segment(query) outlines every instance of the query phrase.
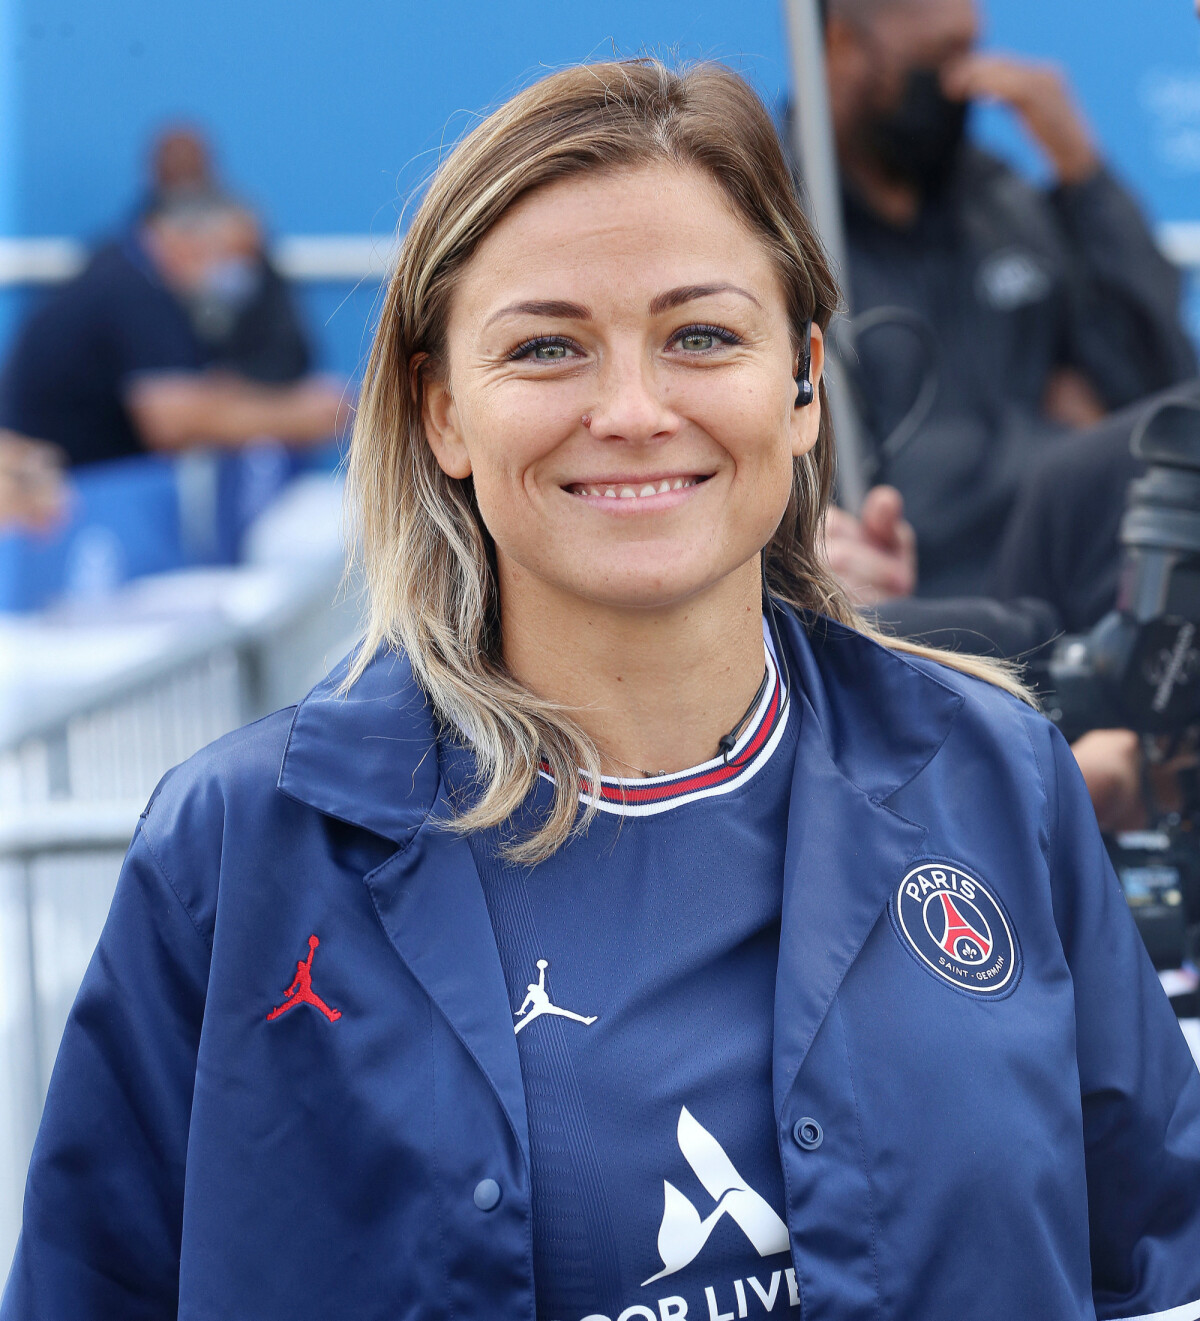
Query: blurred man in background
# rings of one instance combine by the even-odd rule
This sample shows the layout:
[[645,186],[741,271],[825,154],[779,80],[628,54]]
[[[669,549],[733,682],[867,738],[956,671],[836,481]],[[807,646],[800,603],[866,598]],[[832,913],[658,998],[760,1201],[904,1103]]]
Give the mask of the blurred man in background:
[[214,188],[216,178],[212,149],[205,135],[193,125],[173,124],[162,129],[150,147],[150,167],[152,196],[189,190],[206,191]]
[[[861,337],[858,347],[869,427],[879,445],[908,413],[927,371],[936,370],[940,387],[930,415],[913,440],[885,462],[882,477],[901,491],[919,548],[919,592],[935,597],[981,591],[1022,471],[1032,454],[1067,429],[1097,422],[1108,411],[1196,373],[1195,353],[1179,321],[1180,279],[1159,252],[1135,202],[1108,172],[1059,74],[1012,58],[975,53],[979,20],[973,0],[828,0],[827,55],[833,117],[844,187],[851,309],[855,315],[889,306],[917,314],[934,331],[936,361],[912,330],[887,321]],[[1011,107],[1041,148],[1054,175],[1045,192],[964,140],[967,107],[979,98]]]
[[[230,202],[227,211],[226,250],[221,267],[211,276],[209,296],[194,296],[188,301],[193,327],[217,362],[255,381],[280,383],[298,380],[312,369],[312,351],[289,288],[264,248],[260,224],[249,210]],[[212,150],[205,136],[193,126],[175,125],[164,130],[152,145],[150,160],[151,189],[142,210],[148,214],[171,205],[225,200],[214,166]]]
[[164,138],[155,153],[155,177],[141,215],[123,236],[99,249],[82,272],[39,305],[18,333],[0,382],[0,424],[24,436],[57,443],[75,465],[157,450],[176,450],[194,445],[236,446],[268,436],[295,444],[321,443],[331,437],[345,418],[342,385],[308,375],[311,354],[285,285],[265,259],[255,218],[216,188],[202,140],[177,133]]

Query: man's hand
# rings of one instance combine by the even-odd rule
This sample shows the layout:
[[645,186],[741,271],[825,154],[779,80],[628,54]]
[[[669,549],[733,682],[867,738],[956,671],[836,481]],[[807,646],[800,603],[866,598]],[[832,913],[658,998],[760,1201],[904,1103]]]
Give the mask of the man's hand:
[[1191,744],[1176,750],[1169,759],[1152,761],[1143,769],[1144,752],[1142,741],[1136,733],[1125,729],[1092,730],[1071,744],[1072,750],[1085,780],[1101,829],[1110,834],[1142,829],[1151,824],[1146,797],[1147,788],[1156,810],[1178,812],[1184,808],[1184,798],[1178,772],[1194,768],[1197,763],[1196,749]]
[[1050,374],[1042,402],[1042,413],[1051,421],[1070,428],[1080,430],[1096,425],[1107,415],[1107,410],[1101,397],[1087,377],[1073,367],[1058,367]]
[[344,382],[333,376],[318,375],[305,378],[292,387],[293,392],[292,435],[300,442],[323,442],[333,435],[341,434],[353,416],[353,398]]
[[13,527],[36,531],[46,531],[59,521],[66,511],[67,497],[63,475],[64,455],[57,446],[28,438],[7,430],[0,430],[0,531]]
[[1089,129],[1074,100],[1063,74],[1054,66],[999,55],[971,54],[947,66],[941,77],[946,95],[959,100],[978,99],[997,101],[1013,110],[1046,154],[1062,184],[1082,183],[1098,171],[1100,160]]
[[903,501],[899,492],[888,485],[871,488],[864,500],[859,519],[832,505],[827,512],[824,533],[825,556],[829,566],[854,604],[861,606],[875,605],[881,600],[912,595],[917,579],[916,537],[912,527],[903,517]]
[[1141,746],[1137,734],[1128,730],[1091,730],[1071,745],[1089,792],[1101,831],[1111,834],[1144,828],[1147,823],[1141,784]]

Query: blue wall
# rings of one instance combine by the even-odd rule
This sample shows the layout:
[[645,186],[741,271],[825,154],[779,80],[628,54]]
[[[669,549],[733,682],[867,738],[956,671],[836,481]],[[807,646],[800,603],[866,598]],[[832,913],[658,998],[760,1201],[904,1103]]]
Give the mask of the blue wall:
[[[1069,72],[1076,94],[1113,165],[1133,184],[1157,219],[1165,220],[1200,220],[1200,27],[1192,0],[992,0],[987,5],[986,43],[998,48],[1052,59]],[[979,117],[981,134],[1035,170],[1041,168],[1036,154],[1007,117],[994,112]]]
[[[229,184],[261,207],[274,230],[292,233],[372,233],[385,237],[395,228],[403,198],[432,167],[440,147],[470,126],[473,112],[500,100],[545,68],[643,46],[733,58],[771,96],[787,80],[780,14],[775,3],[732,4],[701,0],[609,0],[605,4],[471,3],[432,5],[380,0],[202,0],[14,0],[20,15],[15,53],[20,114],[5,130],[17,134],[15,231],[22,234],[97,235],[123,215],[138,192],[145,142],[164,118],[194,118],[212,131]],[[329,364],[346,371],[359,359],[375,290],[311,289],[306,297]]]
[[[546,69],[585,58],[650,49],[731,59],[773,100],[787,82],[787,62],[778,0],[615,0],[562,4],[469,0],[433,5],[381,0],[0,0],[0,234],[97,236],[120,221],[140,191],[145,141],[166,118],[193,119],[210,129],[230,185],[260,207],[274,230],[291,233],[390,233],[403,199],[479,111]],[[1052,57],[1070,67],[1087,110],[1119,170],[1134,183],[1159,219],[1200,217],[1200,30],[1189,0],[990,0],[990,34],[996,45]],[[327,366],[351,371],[361,355],[376,290],[335,287],[307,289],[305,297]],[[1001,115],[981,116],[980,133],[1032,164],[1037,159]],[[11,294],[0,308],[0,341],[16,305]]]

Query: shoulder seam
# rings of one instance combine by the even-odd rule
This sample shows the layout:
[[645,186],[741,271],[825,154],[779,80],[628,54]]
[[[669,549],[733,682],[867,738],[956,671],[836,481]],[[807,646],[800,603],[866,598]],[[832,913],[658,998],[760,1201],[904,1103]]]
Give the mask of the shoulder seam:
[[1043,803],[1042,812],[1045,844],[1041,847],[1049,875],[1053,880],[1053,867],[1052,858],[1054,842],[1058,833],[1057,811],[1059,795],[1055,796],[1056,817],[1054,831],[1051,830],[1049,789],[1038,751],[1027,719],[1022,719],[1020,723],[1031,750],[1038,773]]
[[887,807],[888,800],[901,792],[918,779],[931,764],[942,750],[951,735],[966,704],[967,699],[965,695],[954,690],[947,685],[941,685],[955,700],[954,710],[941,737],[930,751],[929,755],[908,779],[879,799],[872,799]]
[[142,825],[140,823],[136,838],[140,836],[154,866],[184,912],[197,935],[212,956],[212,941],[204,931],[191,911],[151,843]]

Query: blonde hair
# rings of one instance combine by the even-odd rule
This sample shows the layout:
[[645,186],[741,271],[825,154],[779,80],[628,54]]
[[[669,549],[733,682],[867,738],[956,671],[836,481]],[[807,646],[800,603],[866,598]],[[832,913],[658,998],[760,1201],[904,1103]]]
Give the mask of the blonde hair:
[[[423,374],[444,371],[446,326],[457,279],[482,239],[519,197],[547,183],[578,174],[664,162],[706,171],[769,249],[781,279],[797,344],[809,318],[824,330],[838,304],[839,293],[824,253],[799,203],[773,124],[758,96],[741,77],[721,65],[706,63],[675,71],[653,58],[575,66],[553,74],[516,95],[477,126],[442,163],[407,231],[388,287],[359,402],[349,462],[348,496],[369,603],[367,634],[346,683],[349,688],[382,644],[404,652],[440,720],[467,732],[476,752],[481,793],[452,824],[462,832],[503,825],[529,795],[543,765],[554,779],[553,806],[534,832],[505,844],[510,856],[526,862],[545,858],[592,818],[594,802],[579,811],[580,780],[599,785],[598,749],[567,710],[532,693],[509,673],[503,662],[493,542],[480,516],[470,481],[451,478],[436,464],[420,416]],[[798,608],[830,616],[899,651],[932,658],[1025,697],[1012,672],[994,662],[938,651],[884,636],[856,613],[822,559],[820,532],[834,477],[834,446],[822,384],[820,434],[814,449],[795,462],[790,501],[764,556],[770,593]]]

